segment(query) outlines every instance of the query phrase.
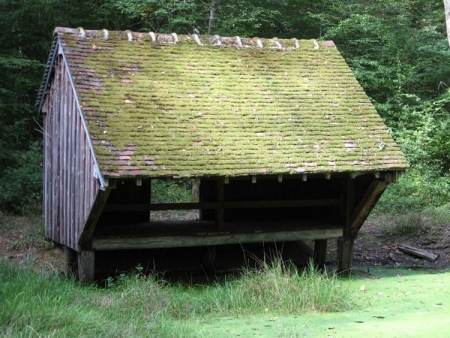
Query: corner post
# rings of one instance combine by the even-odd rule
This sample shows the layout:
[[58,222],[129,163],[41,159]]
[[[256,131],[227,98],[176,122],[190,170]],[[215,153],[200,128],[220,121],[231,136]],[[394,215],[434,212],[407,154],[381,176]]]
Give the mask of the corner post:
[[218,205],[216,211],[216,229],[219,230],[223,230],[224,226],[224,205],[223,207],[224,201],[224,178],[222,177],[218,177],[217,184],[217,201]]
[[351,231],[351,216],[353,212],[355,203],[355,178],[348,176],[344,184],[343,204],[341,210],[343,226],[343,237],[337,240],[337,249],[338,271],[342,273],[348,273],[352,268],[353,252],[354,242],[357,235]]
[[95,251],[82,251],[78,253],[78,274],[79,280],[83,283],[92,283],[95,279]]
[[314,254],[313,258],[315,266],[319,269],[322,270],[325,266],[326,261],[327,245],[327,239],[324,239],[320,240],[315,240],[314,250]]

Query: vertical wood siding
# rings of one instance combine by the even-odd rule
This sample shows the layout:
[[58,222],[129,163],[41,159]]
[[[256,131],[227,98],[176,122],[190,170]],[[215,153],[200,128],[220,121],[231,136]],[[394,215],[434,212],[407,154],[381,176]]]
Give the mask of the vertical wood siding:
[[88,144],[87,135],[84,129],[81,117],[78,111],[74,94],[68,76],[67,70],[62,59],[58,59],[50,91],[47,96],[45,106],[47,111],[43,121],[45,130],[44,137],[44,200],[43,213],[46,237],[73,249],[78,251],[78,240],[88,217],[100,187],[98,180],[94,176],[94,158]]

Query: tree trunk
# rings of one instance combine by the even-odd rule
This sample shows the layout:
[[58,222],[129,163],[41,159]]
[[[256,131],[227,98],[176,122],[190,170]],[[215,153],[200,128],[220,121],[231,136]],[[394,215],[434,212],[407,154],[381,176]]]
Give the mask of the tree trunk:
[[217,12],[219,4],[219,0],[212,0],[211,3],[210,14],[209,19],[208,30],[208,34],[212,34],[217,16]]
[[449,44],[450,46],[450,0],[444,0],[444,6],[446,22],[447,34],[447,36]]

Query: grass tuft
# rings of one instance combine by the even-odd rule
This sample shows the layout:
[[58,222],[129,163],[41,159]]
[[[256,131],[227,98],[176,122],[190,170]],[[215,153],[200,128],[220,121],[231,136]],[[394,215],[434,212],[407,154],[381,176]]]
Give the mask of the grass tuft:
[[5,337],[38,336],[103,336],[112,337],[135,336],[170,336],[175,333],[187,336],[196,329],[194,323],[203,318],[217,315],[234,316],[242,314],[295,314],[320,311],[343,311],[351,306],[350,288],[343,286],[336,276],[320,272],[311,263],[306,270],[300,272],[290,264],[278,259],[260,262],[259,269],[244,269],[239,276],[205,286],[169,284],[157,276],[145,276],[139,268],[134,274],[120,276],[115,280],[109,279],[105,288],[81,285],[73,279],[64,277],[54,271],[35,272],[29,267],[16,266],[5,260],[0,260],[0,334]]

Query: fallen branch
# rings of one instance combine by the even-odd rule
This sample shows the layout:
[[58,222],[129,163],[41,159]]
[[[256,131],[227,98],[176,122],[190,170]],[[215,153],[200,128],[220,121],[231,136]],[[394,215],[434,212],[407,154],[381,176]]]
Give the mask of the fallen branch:
[[433,253],[422,249],[417,248],[407,245],[398,245],[397,248],[404,253],[420,258],[429,260],[430,261],[434,261],[438,259],[439,255]]

